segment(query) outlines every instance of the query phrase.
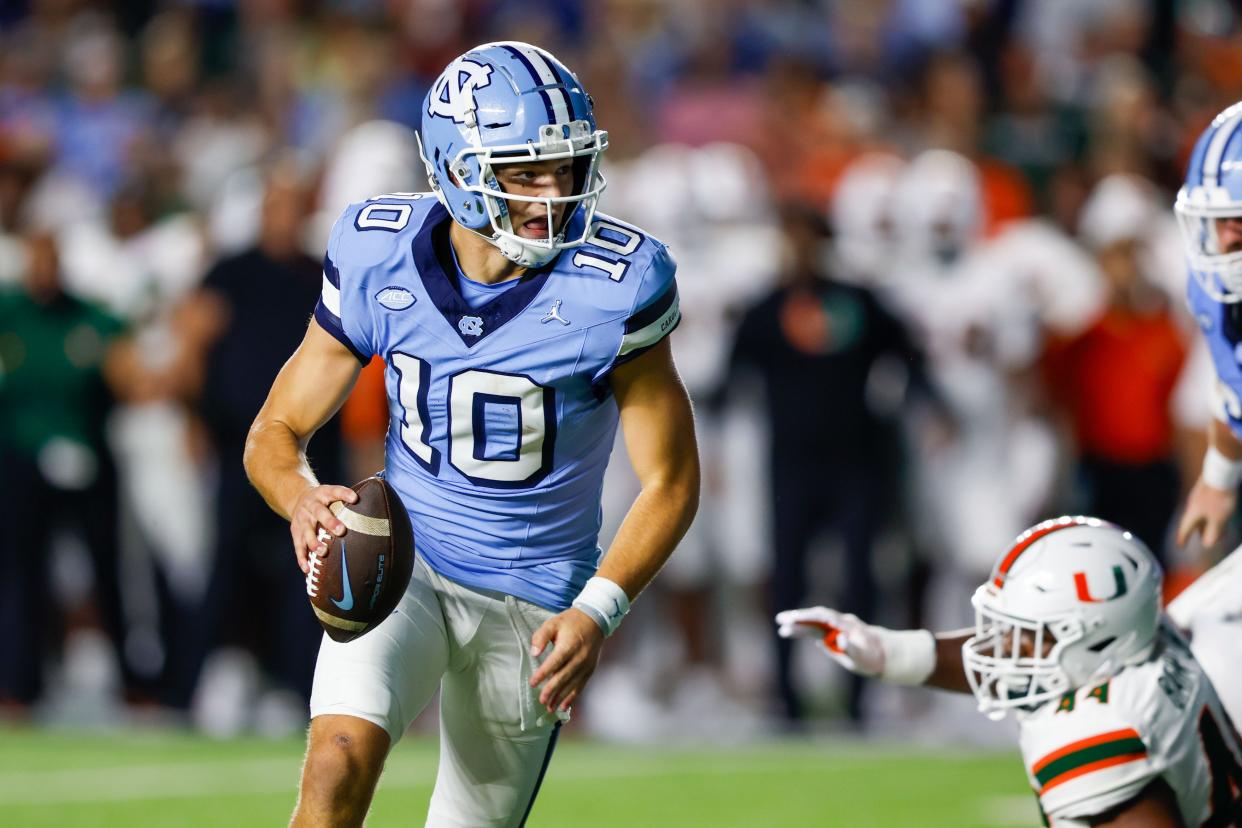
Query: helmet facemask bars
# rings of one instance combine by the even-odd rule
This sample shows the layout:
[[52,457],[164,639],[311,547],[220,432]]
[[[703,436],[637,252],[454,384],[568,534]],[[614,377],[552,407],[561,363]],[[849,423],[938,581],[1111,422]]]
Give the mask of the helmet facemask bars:
[[1232,219],[1242,222],[1242,203],[1232,201],[1223,189],[1197,187],[1189,190],[1184,187],[1179,193],[1174,208],[1182,238],[1187,261],[1192,274],[1210,297],[1216,301],[1227,303],[1242,301],[1242,246],[1232,251],[1223,249],[1219,233],[1219,222]]
[[979,709],[993,719],[1000,719],[1011,709],[1033,708],[1072,689],[1070,679],[1059,662],[1065,649],[1083,637],[1084,631],[1079,620],[1071,617],[1035,622],[1005,614],[991,606],[987,592],[991,585],[985,585],[971,598],[976,610],[976,633],[963,644],[963,661],[967,680],[979,703]]

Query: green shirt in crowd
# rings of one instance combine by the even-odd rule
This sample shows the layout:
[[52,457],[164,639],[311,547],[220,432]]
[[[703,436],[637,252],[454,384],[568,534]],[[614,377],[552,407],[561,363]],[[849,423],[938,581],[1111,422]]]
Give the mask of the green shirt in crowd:
[[123,324],[99,308],[64,294],[50,304],[40,304],[21,291],[0,290],[0,447],[36,458],[51,442],[68,442],[96,451],[102,449],[104,422],[111,400],[101,372],[108,344],[123,331]]

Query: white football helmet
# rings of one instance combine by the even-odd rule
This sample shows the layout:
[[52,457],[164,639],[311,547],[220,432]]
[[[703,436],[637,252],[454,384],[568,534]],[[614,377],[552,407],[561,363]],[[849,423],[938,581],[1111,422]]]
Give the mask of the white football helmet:
[[835,251],[844,276],[856,282],[877,282],[889,276],[892,254],[897,242],[897,234],[893,212],[894,192],[905,164],[902,159],[889,153],[871,152],[861,156],[850,164],[842,174],[828,208],[828,216],[835,234]]
[[982,711],[997,720],[1013,708],[1030,709],[1094,681],[1104,681],[1126,666],[1149,658],[1159,626],[1162,579],[1161,567],[1143,543],[1128,532],[1102,520],[1085,517],[1064,517],[1041,523],[1024,532],[996,563],[989,580],[976,591],[971,601],[976,610],[976,632],[963,646],[965,673]]
[[984,217],[980,177],[977,167],[965,156],[946,150],[927,150],[917,156],[907,165],[897,181],[892,196],[893,217],[898,238],[905,255],[915,260],[931,259],[948,266],[958,259],[981,236]]
[[1242,101],[1222,111],[1201,134],[1191,155],[1184,184],[1178,192],[1175,207],[1190,273],[1209,297],[1218,302],[1231,303],[1242,301],[1242,250],[1223,249],[1217,231],[1218,221],[1242,218]]

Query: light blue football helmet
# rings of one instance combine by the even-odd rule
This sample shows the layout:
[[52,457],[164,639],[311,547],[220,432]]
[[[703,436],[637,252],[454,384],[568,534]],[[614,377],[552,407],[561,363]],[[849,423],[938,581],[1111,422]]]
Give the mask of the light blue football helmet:
[[1238,103],[1221,112],[1200,136],[1192,153],[1184,184],[1178,193],[1175,208],[1191,275],[1214,300],[1226,303],[1242,302],[1242,250],[1222,251],[1217,232],[1217,221],[1228,218],[1242,218],[1242,103]]
[[[525,267],[541,267],[564,249],[581,245],[588,234],[599,196],[607,184],[599,171],[600,158],[607,145],[607,132],[596,129],[592,101],[572,72],[546,51],[522,42],[497,42],[477,46],[451,62],[433,84],[425,99],[419,146],[431,187],[455,221],[493,243],[510,260]],[[498,184],[492,169],[497,163],[565,159],[574,159],[574,192],[563,197],[537,197],[505,193]],[[507,201],[543,203],[551,216],[554,203],[569,204],[557,228],[549,225],[547,238],[529,239],[514,233]],[[571,219],[580,208],[587,215],[574,239],[564,238]]]

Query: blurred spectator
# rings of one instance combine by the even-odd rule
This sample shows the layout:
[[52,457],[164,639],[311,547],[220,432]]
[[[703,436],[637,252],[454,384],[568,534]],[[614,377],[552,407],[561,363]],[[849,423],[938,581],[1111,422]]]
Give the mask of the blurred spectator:
[[149,681],[149,695],[175,707],[183,706],[185,677],[178,675],[183,648],[179,643],[203,593],[211,539],[201,445],[183,403],[190,351],[176,333],[172,310],[194,289],[204,269],[205,249],[199,224],[191,213],[159,214],[159,192],[150,179],[140,178],[116,191],[105,217],[74,222],[60,232],[67,290],[97,301],[127,323],[134,337],[132,371],[140,378],[111,416],[108,438],[116,460],[121,488],[122,538],[126,548],[126,609],[130,624],[126,649],[127,661]]
[[125,67],[125,45],[116,32],[103,26],[89,28],[71,39],[65,53],[65,71],[71,85],[70,91],[57,110],[55,142],[57,163],[67,174],[84,182],[106,200],[125,183],[127,170],[134,159],[133,154],[151,126],[150,106],[144,94],[123,89],[122,84]]
[[115,317],[64,293],[55,239],[40,233],[25,238],[25,268],[20,289],[0,291],[0,495],[12,519],[0,538],[0,624],[6,632],[0,639],[0,700],[28,706],[38,700],[44,689],[45,658],[49,650],[58,650],[65,625],[63,615],[54,604],[52,590],[53,542],[57,534],[70,529],[81,536],[91,557],[95,616],[86,615],[105,630],[120,659],[124,632],[118,566],[116,475],[104,438],[104,425],[113,400],[104,376],[124,382],[114,346],[124,327]]
[[[302,339],[321,286],[321,264],[303,253],[301,243],[311,205],[305,172],[292,156],[281,156],[268,170],[258,243],[253,248],[218,262],[205,277],[201,290],[182,311],[194,320],[189,326],[202,333],[204,367],[198,405],[219,460],[215,500],[216,551],[204,609],[197,624],[204,638],[194,656],[201,658],[222,645],[239,643],[257,654],[276,698],[289,701],[273,705],[298,726],[304,717],[321,629],[306,605],[305,588],[292,555],[287,523],[272,512],[250,485],[241,463],[246,435],[278,371]],[[339,427],[335,419],[319,430],[309,453],[317,474],[324,480],[344,480]]]
[[[610,186],[603,200],[610,215],[644,217],[644,228],[677,251],[679,301],[696,312],[682,320],[672,346],[679,373],[696,407],[696,430],[705,471],[698,516],[653,587],[664,621],[677,634],[637,643],[631,663],[613,662],[604,669],[586,720],[593,731],[610,737],[633,738],[673,732],[700,738],[727,723],[740,733],[755,720],[733,700],[747,690],[768,692],[754,672],[755,652],[743,642],[740,657],[728,658],[738,638],[766,640],[769,624],[759,585],[767,574],[764,487],[755,467],[762,463],[762,415],[755,405],[733,405],[727,417],[719,417],[705,404],[720,385],[727,367],[729,339],[721,333],[732,329],[743,310],[767,292],[775,278],[782,242],[763,169],[753,151],[733,143],[717,142],[698,147],[658,143],[634,159],[607,161]],[[615,453],[604,480],[602,543],[605,547],[638,491],[638,482],[623,450]],[[717,620],[727,614],[731,623],[723,627]],[[634,711],[628,715],[610,715],[617,709]]]
[[1080,232],[1096,256],[1108,285],[1107,307],[1083,333],[1056,346],[1048,356],[1049,383],[1068,410],[1078,453],[1078,472],[1083,491],[1082,511],[1126,526],[1163,561],[1166,535],[1180,490],[1174,451],[1173,394],[1187,354],[1187,338],[1171,310],[1169,298],[1145,271],[1155,223],[1166,212],[1146,183],[1128,176],[1112,176],[1099,183],[1084,210]]
[[[878,439],[883,432],[867,403],[867,383],[875,363],[885,354],[898,354],[918,378],[921,362],[902,325],[884,309],[868,289],[843,283],[822,269],[827,229],[818,214],[794,206],[781,216],[787,254],[782,284],[745,313],[734,337],[727,382],[749,367],[764,379],[771,430],[771,494],[774,536],[771,598],[773,607],[798,606],[806,594],[812,540],[825,528],[839,536],[844,548],[841,602],[847,611],[865,616],[876,607],[875,575],[872,570],[872,542],[878,521],[884,480],[874,460],[885,453]],[[803,715],[802,701],[793,680],[789,642],[772,636],[777,648],[777,684],[784,717],[795,722]],[[853,682],[848,703],[849,717],[861,720],[861,682]]]
[[1063,166],[1081,157],[1086,145],[1086,130],[1079,113],[1073,109],[1055,104],[1040,83],[1034,55],[1022,45],[1015,45],[1002,53],[997,81],[1007,106],[988,119],[981,145],[985,152],[1018,170],[1029,184],[1038,205],[1046,211],[1051,203],[1052,178]]
[[[899,250],[888,265],[894,275],[885,283],[885,297],[901,318],[908,321],[928,361],[928,369],[958,427],[947,433],[940,423],[907,418],[915,448],[911,471],[920,543],[945,577],[965,590],[990,568],[996,550],[1029,524],[1052,485],[1056,449],[1049,427],[1031,416],[1028,395],[1019,392],[1026,372],[1038,356],[1039,324],[1014,265],[994,261],[982,233],[985,216],[979,169],[964,156],[944,150],[928,150],[907,164],[893,191],[893,224]],[[947,624],[964,624],[966,618],[944,619]]]

